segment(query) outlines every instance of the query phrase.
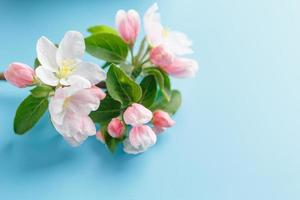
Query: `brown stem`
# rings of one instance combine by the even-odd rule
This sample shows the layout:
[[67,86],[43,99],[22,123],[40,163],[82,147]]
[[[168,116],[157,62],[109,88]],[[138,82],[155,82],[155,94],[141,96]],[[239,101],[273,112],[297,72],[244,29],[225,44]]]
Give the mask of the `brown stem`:
[[[97,87],[105,89],[106,87],[106,83],[103,81],[101,82],[96,85]],[[3,73],[0,72],[0,80],[5,81],[6,81],[6,80]]]
[[6,81],[4,80],[6,80],[3,73],[0,73],[0,80]]
[[106,83],[103,81],[101,82],[96,85],[97,87],[105,89],[106,87]]

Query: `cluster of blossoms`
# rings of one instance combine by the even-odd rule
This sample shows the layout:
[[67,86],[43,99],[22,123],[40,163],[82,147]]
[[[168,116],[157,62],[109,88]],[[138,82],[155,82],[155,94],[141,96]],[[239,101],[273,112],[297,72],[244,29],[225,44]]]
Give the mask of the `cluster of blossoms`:
[[[172,90],[169,75],[175,77],[192,77],[196,74],[198,66],[196,61],[183,56],[192,53],[191,42],[184,33],[173,31],[167,31],[161,24],[157,4],[153,4],[145,13],[143,22],[146,35],[135,55],[134,48],[140,31],[141,21],[139,14],[133,10],[126,11],[121,10],[116,13],[116,30],[107,26],[95,26],[88,29],[91,34],[87,39],[80,33],[76,31],[68,31],[57,46],[45,37],[41,37],[38,41],[36,49],[37,53],[34,69],[23,63],[11,63],[4,75],[7,81],[20,88],[34,86],[30,94],[21,104],[17,110],[14,123],[14,131],[18,134],[23,134],[32,128],[48,108],[49,110],[51,121],[56,130],[60,133],[67,142],[73,146],[78,146],[90,136],[94,136],[106,145],[111,151],[115,151],[118,145],[122,142],[124,151],[131,154],[135,154],[143,152],[156,143],[157,135],[176,123],[171,117],[180,106],[181,98],[179,91]],[[106,62],[101,67],[94,63],[83,61],[82,58],[85,52]],[[96,124],[101,125],[97,132]]]

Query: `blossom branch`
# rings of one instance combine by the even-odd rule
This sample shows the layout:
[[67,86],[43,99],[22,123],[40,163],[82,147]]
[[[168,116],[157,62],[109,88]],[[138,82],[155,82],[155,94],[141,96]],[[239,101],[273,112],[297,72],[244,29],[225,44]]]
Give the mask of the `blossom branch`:
[[6,80],[4,76],[4,73],[0,73],[0,80],[4,80],[5,81]]

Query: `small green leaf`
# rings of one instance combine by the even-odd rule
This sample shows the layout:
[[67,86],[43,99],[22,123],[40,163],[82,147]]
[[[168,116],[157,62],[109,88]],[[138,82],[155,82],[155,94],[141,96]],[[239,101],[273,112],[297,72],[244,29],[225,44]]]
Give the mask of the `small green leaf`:
[[119,35],[117,31],[113,28],[105,25],[96,25],[98,26],[93,26],[87,29],[89,30],[86,30],[92,34],[103,33],[109,33],[117,35]]
[[104,100],[102,100],[98,109],[90,114],[90,116],[94,122],[96,122],[102,125],[107,124],[111,121],[112,118],[117,117],[120,115],[121,109],[121,103],[113,99],[107,94],[107,95]]
[[86,51],[91,55],[97,58],[107,61],[107,62],[118,63],[125,61],[128,53],[128,47],[126,43],[117,35],[109,33],[96,33],[98,34],[94,34],[89,37],[85,39],[86,47]]
[[34,69],[35,69],[40,66],[41,66],[41,64],[38,59],[37,57],[34,62]]
[[149,75],[153,75],[155,78],[159,86],[164,97],[169,101],[170,99],[171,91],[171,87],[170,80],[167,74],[161,70],[155,67],[144,68],[144,72]]
[[149,107],[154,103],[156,96],[157,92],[157,88],[156,81],[155,77],[151,75],[144,78],[140,84],[141,87],[143,92],[141,99],[141,105],[142,103],[145,107]]
[[46,97],[48,97],[50,92],[54,91],[53,90],[53,88],[49,86],[45,85],[40,85],[36,87],[31,90],[30,89],[32,96],[33,96],[37,98]]
[[165,100],[167,99],[162,98],[158,99],[156,103],[151,107],[151,111],[152,109],[153,111],[159,109],[163,110],[171,114],[171,115],[175,114],[179,107],[180,107],[181,103],[181,95],[179,91],[178,90],[174,90],[171,92],[171,96],[170,101]]
[[135,102],[139,102],[140,99],[142,95],[142,90],[140,86],[133,80],[129,77],[126,74],[123,70],[116,66],[113,63],[107,73],[106,85],[109,93],[113,99],[117,100],[117,101],[121,102],[122,105],[126,106],[130,104]]
[[48,99],[46,98],[37,98],[31,95],[29,95],[20,105],[17,110],[16,113],[14,120],[14,130],[16,134],[20,134],[21,135],[28,131],[29,130],[35,125],[45,112],[47,110],[48,106]]

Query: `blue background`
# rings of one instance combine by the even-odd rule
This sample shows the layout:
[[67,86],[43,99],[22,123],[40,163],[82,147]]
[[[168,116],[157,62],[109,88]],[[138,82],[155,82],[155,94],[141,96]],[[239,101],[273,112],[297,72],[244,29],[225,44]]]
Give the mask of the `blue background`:
[[[163,24],[173,29],[186,32],[194,42],[195,57],[200,63],[200,69],[196,78],[183,80],[173,79],[175,87],[181,90],[184,98],[183,105],[175,117],[177,124],[160,137],[156,146],[145,153],[138,156],[126,155],[120,151],[114,157],[95,138],[91,138],[79,148],[72,148],[67,145],[52,127],[46,115],[32,131],[21,137],[13,134],[12,126],[14,113],[18,105],[28,93],[27,89],[21,90],[2,82],[0,84],[0,199],[54,199],[58,200],[75,199],[113,199],[144,200],[163,199],[239,200],[287,200],[300,199],[300,125],[299,121],[300,109],[300,2],[296,0],[174,0],[164,0],[159,2]],[[10,62],[19,61],[31,64],[35,57],[35,47],[37,39],[43,34],[58,43],[67,30],[78,30],[87,35],[85,31],[88,26],[99,24],[114,25],[114,14],[120,8],[128,9],[133,8],[142,13],[154,2],[149,0],[120,0],[116,1],[100,0],[81,1],[75,0],[60,1],[40,0],[19,1],[15,0],[0,0],[0,69],[4,70]]]

